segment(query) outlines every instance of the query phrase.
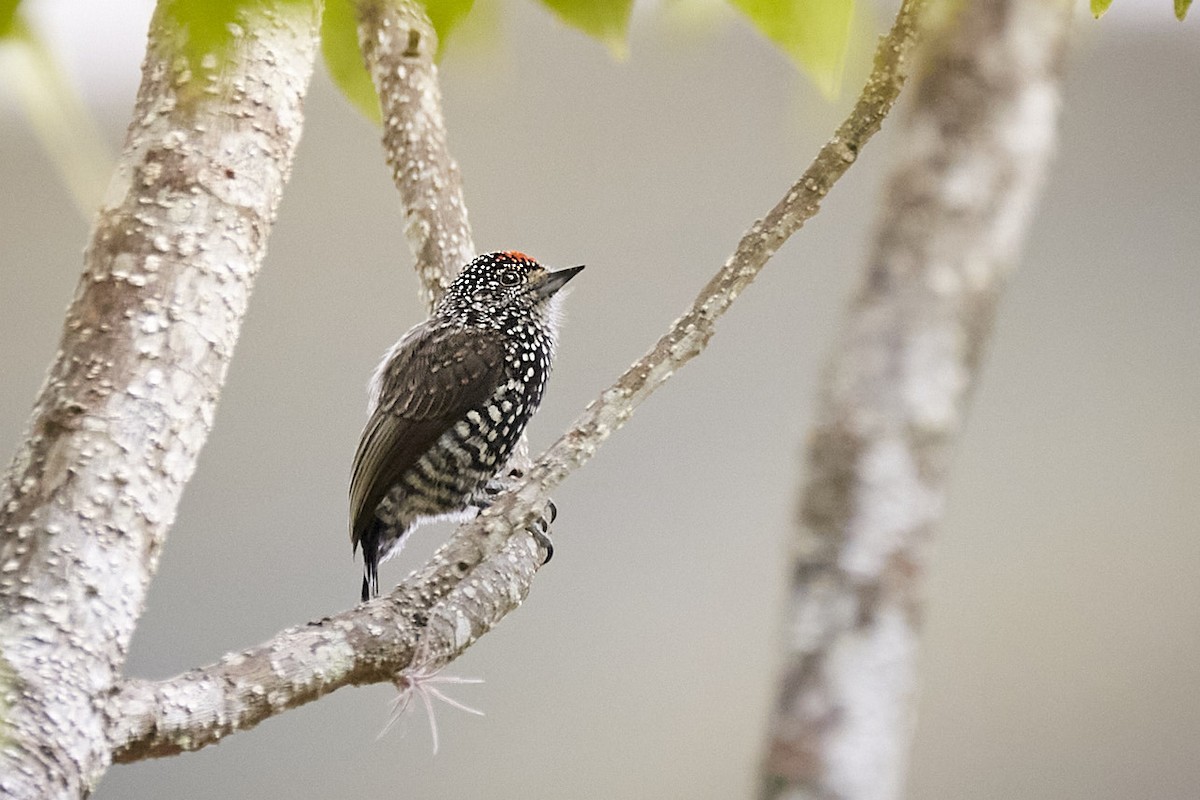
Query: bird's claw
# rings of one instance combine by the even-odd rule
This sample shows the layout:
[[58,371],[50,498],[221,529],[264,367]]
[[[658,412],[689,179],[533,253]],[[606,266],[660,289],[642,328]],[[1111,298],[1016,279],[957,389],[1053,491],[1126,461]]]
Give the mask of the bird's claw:
[[543,566],[550,561],[553,555],[553,546],[549,536],[550,525],[557,519],[557,508],[552,500],[548,500],[543,515],[535,520],[530,530],[538,544],[546,549],[547,555],[543,562]]
[[554,550],[553,544],[546,532],[548,528],[541,529],[536,525],[526,528],[540,547],[545,550],[546,555],[541,564],[543,566],[549,563],[553,556]]

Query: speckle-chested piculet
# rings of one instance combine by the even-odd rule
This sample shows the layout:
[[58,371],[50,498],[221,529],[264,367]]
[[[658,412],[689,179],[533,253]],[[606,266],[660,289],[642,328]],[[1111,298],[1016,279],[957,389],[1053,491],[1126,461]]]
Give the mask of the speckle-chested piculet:
[[522,252],[484,253],[467,264],[449,287],[429,319],[408,331],[387,353],[372,377],[369,392],[369,417],[354,458],[350,489],[351,537],[354,548],[362,547],[364,562],[362,600],[378,594],[378,564],[398,551],[410,530],[428,520],[456,517],[486,503],[485,488],[504,468],[528,421],[539,406],[555,352],[559,291],[583,266],[549,271]]

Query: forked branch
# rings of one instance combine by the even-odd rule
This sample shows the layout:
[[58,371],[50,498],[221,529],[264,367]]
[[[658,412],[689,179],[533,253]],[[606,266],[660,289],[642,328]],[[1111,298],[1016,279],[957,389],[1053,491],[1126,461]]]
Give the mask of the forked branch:
[[[410,575],[392,594],[349,611],[285,631],[256,648],[162,682],[129,681],[111,702],[116,761],[130,761],[195,749],[343,686],[388,681],[409,668],[436,668],[450,661],[522,602],[545,555],[524,530],[542,515],[549,492],[586,461],[647,397],[706,347],[718,319],[785,241],[818,211],[823,198],[854,160],[892,108],[908,73],[922,0],[904,0],[892,30],[878,45],[873,71],[850,115],[780,202],[745,234],[731,257],[701,291],[689,309],[647,353],[604,391],[509,490],[474,521],[461,527],[424,567]],[[443,137],[437,145],[410,139],[419,135],[445,136],[438,128],[406,125],[402,106],[427,112],[438,100],[429,83],[431,44],[412,28],[411,4],[369,3],[364,6],[364,45],[377,18],[378,46],[365,49],[374,74],[390,72],[398,78],[393,97],[420,97],[419,103],[382,103],[389,131],[384,138],[398,147],[445,154]],[[467,231],[464,209],[459,205],[400,186],[409,220],[429,220],[429,230]],[[461,238],[430,234],[417,222],[418,264],[461,264]],[[400,185],[428,174],[457,175],[448,160],[413,170],[394,167],[410,159],[399,152],[388,154]],[[418,267],[428,286],[439,275],[434,267]],[[457,219],[437,215],[462,213]]]

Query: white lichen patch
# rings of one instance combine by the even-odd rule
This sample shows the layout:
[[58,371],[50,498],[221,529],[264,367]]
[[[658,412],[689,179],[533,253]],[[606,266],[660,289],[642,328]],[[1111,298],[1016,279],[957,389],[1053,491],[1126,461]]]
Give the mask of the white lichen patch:
[[956,432],[960,426],[959,411],[969,383],[961,328],[949,321],[941,325],[932,325],[914,332],[909,338],[903,351],[902,381],[900,388],[905,408],[905,416],[914,428],[945,434]]
[[834,635],[850,627],[858,611],[858,599],[843,585],[828,575],[796,588],[792,606],[788,631],[790,652],[802,654],[814,653],[829,643]]
[[839,566],[852,576],[864,580],[876,580],[893,554],[910,544],[913,537],[936,515],[939,508],[939,496],[923,483],[914,455],[906,441],[897,435],[871,441],[859,457],[853,515],[846,527],[845,546],[839,558]]
[[837,712],[836,729],[830,738],[827,754],[827,784],[836,796],[868,800],[888,800],[898,797],[908,739],[907,730],[910,724],[910,701],[915,688],[915,664],[918,641],[916,632],[901,609],[889,607],[880,610],[870,625],[841,638],[830,653],[826,671]]
[[470,617],[458,610],[454,615],[453,624],[453,645],[456,650],[464,648],[469,645],[473,638],[473,630]]

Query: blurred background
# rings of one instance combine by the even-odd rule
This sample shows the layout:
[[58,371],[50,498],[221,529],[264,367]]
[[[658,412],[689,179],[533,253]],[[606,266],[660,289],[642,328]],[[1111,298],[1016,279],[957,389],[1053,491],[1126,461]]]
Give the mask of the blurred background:
[[[1200,786],[1200,203],[1200,19],[1175,23],[1168,0],[1120,0],[1100,23],[1081,13],[1066,88],[1061,143],[1021,266],[1007,293],[957,461],[947,515],[930,560],[918,723],[908,781],[909,798],[1187,798]],[[415,713],[378,741],[395,690],[385,686],[342,691],[193,755],[111,769],[95,797],[735,798],[752,796],[778,660],[787,548],[817,379],[869,245],[879,189],[894,154],[891,123],[829,197],[823,212],[785,247],[725,319],[707,353],[680,373],[557,492],[556,556],[523,606],[452,668],[486,684],[448,688],[486,718],[440,707],[441,753],[432,757],[427,722]],[[536,453],[666,328],[730,252],[744,229],[780,198],[851,103],[866,65],[852,57],[842,98],[827,104],[774,48],[719,7],[700,23],[638,6],[628,59],[621,61],[528,2],[489,4],[500,22],[451,46],[442,71],[451,147],[461,164],[478,248],[525,250],[551,265],[589,264],[571,294],[558,366],[530,435]],[[130,675],[164,678],[356,602],[360,572],[349,551],[345,517],[349,465],[365,414],[365,382],[382,352],[423,314],[378,137],[317,70],[308,102],[308,123],[211,438],[185,497],[127,665]],[[0,110],[0,443],[11,454],[56,345],[89,230],[10,97]],[[132,105],[151,2],[29,0],[34,20],[54,45],[116,153]],[[446,531],[424,529],[381,577],[395,583],[435,547]],[[887,16],[862,13],[862,57]]]

